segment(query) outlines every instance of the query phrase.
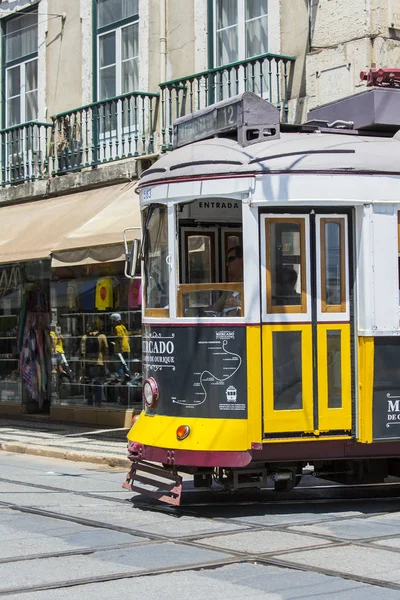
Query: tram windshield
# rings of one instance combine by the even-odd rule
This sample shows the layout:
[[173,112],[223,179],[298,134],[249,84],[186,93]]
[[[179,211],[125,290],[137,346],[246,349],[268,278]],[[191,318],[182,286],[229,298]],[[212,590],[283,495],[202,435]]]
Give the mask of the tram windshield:
[[169,303],[169,266],[167,261],[168,255],[168,236],[167,207],[153,205],[145,211],[144,226],[144,247],[143,251],[144,257],[145,289],[145,305],[146,313],[149,314],[149,309],[168,309]]
[[177,302],[177,314],[181,317],[217,317],[236,318],[244,316],[242,226],[241,203],[236,201],[227,201],[215,199],[198,200],[180,207],[178,211],[179,251],[179,282]]

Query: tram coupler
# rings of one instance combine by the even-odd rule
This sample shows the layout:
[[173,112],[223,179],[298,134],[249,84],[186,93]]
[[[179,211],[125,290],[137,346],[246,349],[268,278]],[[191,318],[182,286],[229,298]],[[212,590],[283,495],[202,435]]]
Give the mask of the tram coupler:
[[180,505],[182,489],[182,477],[174,470],[170,470],[142,461],[133,461],[130,470],[122,487],[127,490],[136,492],[142,495],[149,496],[161,502],[176,506]]

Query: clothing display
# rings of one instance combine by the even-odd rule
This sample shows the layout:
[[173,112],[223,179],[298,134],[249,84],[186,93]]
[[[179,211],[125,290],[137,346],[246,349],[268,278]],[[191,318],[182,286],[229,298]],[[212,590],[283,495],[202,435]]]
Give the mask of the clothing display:
[[99,311],[103,311],[113,308],[113,282],[112,277],[103,277],[98,280],[96,286],[95,306]]
[[125,353],[129,353],[130,351],[129,336],[129,332],[123,323],[115,325],[115,333],[117,337],[118,344],[119,348],[116,348],[117,353],[119,351]]
[[141,306],[142,302],[142,288],[140,279],[135,279],[129,284],[128,300],[128,304],[129,308],[135,309]]
[[76,312],[79,308],[79,291],[77,283],[74,281],[69,281],[67,285],[67,292],[66,290],[67,298],[67,309],[72,312]]
[[24,321],[20,320],[21,342],[20,353],[21,373],[25,386],[32,399],[38,403],[39,409],[43,407],[44,401],[49,399],[51,376],[51,345],[49,332],[50,320],[47,298],[38,288],[27,292],[23,299],[23,308],[21,312],[25,317]]

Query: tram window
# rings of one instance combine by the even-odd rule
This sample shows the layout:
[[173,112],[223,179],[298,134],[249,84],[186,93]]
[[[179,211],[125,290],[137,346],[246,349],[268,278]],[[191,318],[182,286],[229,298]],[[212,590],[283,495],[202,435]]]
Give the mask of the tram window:
[[224,252],[223,256],[225,267],[225,271],[224,278],[225,276],[225,281],[229,281],[229,271],[228,267],[229,263],[227,260],[228,255],[231,248],[242,247],[242,233],[237,231],[232,233],[225,231],[224,234],[224,249],[223,247]]
[[267,309],[269,313],[302,313],[306,311],[305,228],[304,219],[272,219],[266,219],[267,260]]
[[149,208],[145,218],[145,243],[146,247],[144,268],[145,276],[145,314],[151,315],[151,309],[166,309],[169,305],[169,266],[167,262],[168,252],[168,239],[167,208],[164,206],[153,206]]
[[302,359],[301,350],[302,348],[301,331],[275,331],[273,334],[273,372],[274,394],[274,410],[293,410],[302,408]]
[[177,317],[230,318],[244,317],[242,222],[242,207],[240,202],[227,202],[214,199],[209,201],[197,200],[177,208],[177,224],[179,244],[179,274],[180,280],[177,292]]
[[327,330],[327,362],[328,384],[328,408],[342,408],[342,384],[341,361],[341,330]]
[[321,219],[320,226],[321,252],[321,294],[322,312],[345,312],[346,308],[345,267],[345,239],[344,219],[336,218]]

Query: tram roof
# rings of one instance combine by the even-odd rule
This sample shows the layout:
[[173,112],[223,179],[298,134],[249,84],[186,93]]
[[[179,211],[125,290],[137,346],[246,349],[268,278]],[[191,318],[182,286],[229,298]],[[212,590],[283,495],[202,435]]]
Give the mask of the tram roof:
[[164,181],[185,178],[198,178],[209,176],[241,175],[297,172],[367,173],[400,174],[400,132],[393,137],[382,137],[340,133],[303,132],[301,133],[282,133],[279,139],[260,142],[246,147],[241,146],[238,142],[228,138],[212,138],[197,142],[166,153],[147,170],[142,174],[140,186],[153,185]]

